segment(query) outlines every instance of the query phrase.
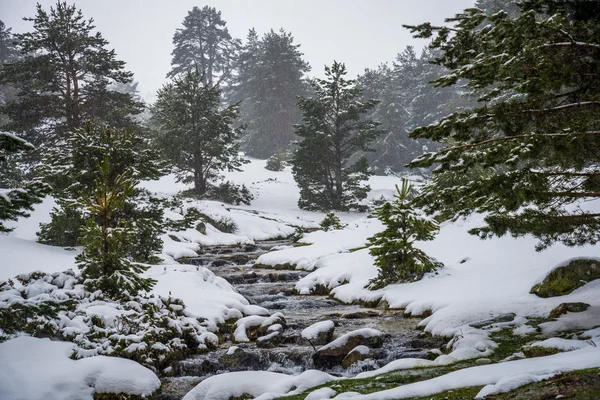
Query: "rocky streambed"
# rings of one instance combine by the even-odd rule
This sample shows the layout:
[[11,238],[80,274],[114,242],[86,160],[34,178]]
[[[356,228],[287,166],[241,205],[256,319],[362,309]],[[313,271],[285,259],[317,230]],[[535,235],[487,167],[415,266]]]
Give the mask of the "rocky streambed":
[[[292,245],[291,241],[267,241],[249,245],[204,247],[199,257],[179,261],[207,267],[217,275],[227,280],[252,304],[266,308],[271,315],[260,317],[248,317],[236,324],[226,324],[220,327],[220,344],[216,350],[180,361],[175,367],[173,376],[163,378],[163,391],[158,399],[165,400],[180,399],[199,382],[212,375],[236,371],[261,370],[296,374],[308,369],[319,369],[338,376],[353,376],[363,371],[376,369],[395,359],[412,357],[425,358],[430,350],[439,348],[445,343],[438,338],[432,338],[415,329],[418,320],[404,317],[399,310],[382,310],[343,304],[324,295],[301,296],[294,293],[295,283],[309,272],[293,270],[274,270],[254,267],[255,260],[263,253]],[[321,321],[332,321],[333,332],[324,333],[321,337],[308,340],[302,334],[303,330]],[[322,347],[336,338],[338,344]],[[247,342],[239,342],[247,338]]]

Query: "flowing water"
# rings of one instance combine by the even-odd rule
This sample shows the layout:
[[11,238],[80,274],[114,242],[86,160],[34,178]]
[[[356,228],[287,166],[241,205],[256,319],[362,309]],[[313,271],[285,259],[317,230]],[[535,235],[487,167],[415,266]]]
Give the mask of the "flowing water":
[[[415,328],[418,320],[403,317],[401,311],[369,309],[356,305],[345,305],[326,296],[298,296],[293,291],[296,282],[309,273],[305,271],[260,269],[252,267],[256,258],[266,252],[290,246],[291,241],[268,241],[255,244],[231,247],[217,246],[205,247],[199,257],[185,260],[189,264],[206,266],[217,275],[226,279],[251,303],[268,309],[271,313],[280,312],[285,316],[286,324],[282,343],[273,348],[259,348],[255,343],[233,344],[231,333],[222,333],[223,341],[215,351],[180,361],[175,369],[175,376],[163,379],[164,387],[160,400],[172,400],[179,399],[201,380],[216,374],[235,371],[261,370],[296,374],[313,367],[312,356],[316,349],[299,335],[303,329],[319,321],[332,320],[335,324],[335,337],[362,328],[372,328],[380,330],[385,334],[383,347],[373,350],[374,358],[356,363],[346,370],[339,366],[324,370],[332,375],[353,376],[360,372],[378,368],[395,359],[411,357],[424,357],[430,347],[438,347],[440,343],[429,343]],[[243,350],[228,356],[227,351],[234,345]]]

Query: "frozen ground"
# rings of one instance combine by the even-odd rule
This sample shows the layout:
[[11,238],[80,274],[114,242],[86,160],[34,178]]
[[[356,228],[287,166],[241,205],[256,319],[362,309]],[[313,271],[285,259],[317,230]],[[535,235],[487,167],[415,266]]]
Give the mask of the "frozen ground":
[[[592,305],[586,312],[565,315],[541,326],[546,335],[564,331],[587,331],[570,339],[576,342],[546,341],[540,345],[576,351],[536,360],[525,360],[520,364],[500,364],[513,366],[515,373],[508,376],[499,369],[483,369],[489,379],[473,384],[492,385],[486,390],[491,391],[542,378],[559,371],[558,364],[573,369],[589,366],[600,359],[596,347],[581,344],[600,335],[600,296],[600,281],[592,282],[563,297],[543,299],[529,293],[531,287],[557,265],[569,258],[584,256],[600,257],[600,245],[572,248],[556,245],[541,253],[534,251],[535,239],[526,237],[517,239],[506,237],[482,241],[468,234],[469,229],[481,224],[481,216],[475,215],[468,219],[442,225],[440,233],[434,241],[420,244],[425,251],[445,264],[444,268],[418,282],[390,286],[382,290],[372,292],[363,288],[377,273],[370,255],[364,247],[367,238],[382,228],[379,222],[359,213],[339,213],[340,219],[348,225],[342,230],[306,234],[302,241],[307,246],[276,251],[262,256],[257,262],[271,265],[287,263],[313,272],[297,283],[296,289],[306,295],[318,285],[329,288],[334,297],[345,302],[384,300],[390,307],[405,309],[414,315],[433,313],[420,323],[426,331],[452,339],[448,353],[431,362],[401,360],[371,374],[424,365],[442,365],[465,359],[489,356],[498,346],[489,335],[500,329],[511,329],[517,335],[526,335],[536,330],[527,323],[529,317],[545,317],[559,303],[581,301]],[[185,201],[183,208],[169,214],[168,218],[179,219],[186,208],[193,207],[213,218],[227,218],[236,222],[237,228],[233,233],[222,233],[208,223],[205,236],[194,229],[172,234],[177,240],[165,234],[164,265],[153,266],[147,274],[158,280],[154,292],[182,298],[192,314],[210,319],[215,325],[226,318],[265,314],[265,310],[251,306],[224,281],[201,269],[175,264],[174,259],[184,256],[195,256],[200,246],[219,244],[226,245],[244,243],[290,235],[296,226],[317,227],[324,214],[297,210],[298,191],[289,168],[280,172],[265,171],[264,161],[254,160],[242,172],[226,173],[226,179],[247,185],[256,197],[250,206],[234,206],[208,201]],[[64,250],[35,243],[35,235],[39,222],[47,220],[52,201],[48,200],[37,207],[31,218],[19,220],[13,233],[0,235],[0,253],[2,257],[1,279],[7,279],[19,273],[40,270],[51,272],[73,268],[77,250]],[[373,177],[371,198],[390,197],[399,179],[391,177]],[[186,188],[169,177],[143,184],[150,190],[167,196]],[[448,380],[440,379],[417,386],[447,390]],[[296,385],[295,378],[278,377],[282,393]],[[470,383],[469,372],[461,372],[459,382]],[[509,315],[507,322],[493,323],[494,318]],[[199,388],[191,399],[202,399]],[[600,210],[597,201],[586,206]],[[260,387],[256,392],[268,397]],[[322,391],[324,397],[332,392]]]

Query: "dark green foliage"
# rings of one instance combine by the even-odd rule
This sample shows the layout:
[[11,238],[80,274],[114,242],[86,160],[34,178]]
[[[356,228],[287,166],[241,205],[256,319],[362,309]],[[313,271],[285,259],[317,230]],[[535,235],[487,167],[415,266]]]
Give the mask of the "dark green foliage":
[[311,68],[302,58],[302,54],[299,50],[300,45],[294,43],[292,34],[282,29],[277,32],[273,30],[264,34],[261,39],[253,29],[248,34],[247,41],[238,59],[236,79],[231,90],[230,100],[234,102],[241,101],[240,122],[245,125],[243,141],[243,150],[252,157],[266,158],[272,155],[279,149],[286,149],[294,139],[294,124],[301,122],[301,113],[297,105],[297,96],[304,96],[309,92],[309,88],[303,77]]
[[18,96],[2,105],[1,111],[11,119],[3,126],[5,130],[23,133],[28,140],[35,144],[53,145],[63,138],[66,132],[79,128],[86,120],[95,120],[112,126],[123,127],[132,125],[132,115],[140,113],[142,105],[132,99],[131,95],[111,90],[111,83],[131,83],[132,73],[124,71],[125,62],[116,60],[114,51],[105,48],[108,43],[96,29],[91,20],[86,20],[78,8],[65,2],[59,2],[47,12],[38,3],[35,17],[24,19],[33,23],[33,32],[14,35],[21,57],[4,64],[0,72],[0,84],[12,84],[18,91]]
[[[157,152],[141,134],[141,131],[130,129],[121,130],[98,125],[86,124],[84,128],[71,132],[61,146],[48,151],[44,158],[44,164],[40,171],[47,183],[51,186],[58,205],[51,213],[52,221],[48,224],[42,224],[38,240],[43,243],[61,246],[78,246],[80,230],[84,223],[83,210],[72,200],[82,195],[92,195],[100,172],[94,167],[108,156],[114,175],[130,173],[135,180],[156,179],[165,173],[166,169]],[[159,200],[136,188],[135,193],[117,213],[118,218],[125,218],[130,221],[136,233],[132,239],[130,256],[137,261],[144,262],[157,261],[150,254],[160,252],[162,246],[159,237],[162,232],[162,206]]]
[[210,185],[208,190],[203,197],[203,198],[220,201],[225,203],[238,205],[243,204],[249,205],[254,197],[250,191],[245,185],[246,184],[238,185],[227,181],[216,185]]
[[[419,37],[434,37],[431,47],[441,52],[436,62],[451,69],[451,73],[435,82],[441,86],[452,86],[463,80],[473,90],[481,94],[478,106],[469,110],[454,113],[433,125],[416,129],[410,136],[418,139],[425,138],[446,143],[446,147],[436,153],[428,153],[413,162],[412,167],[427,167],[438,165],[433,182],[424,191],[418,202],[431,212],[439,210],[452,215],[465,216],[475,212],[486,213],[485,226],[470,231],[482,238],[509,234],[518,237],[530,234],[540,240],[536,249],[541,250],[558,241],[570,247],[600,242],[600,215],[580,206],[582,201],[600,198],[600,113],[600,50],[600,8],[597,2],[570,2],[546,0],[524,1],[522,10],[515,19],[503,11],[490,16],[480,9],[468,9],[448,21],[455,23],[455,28],[437,27],[427,24],[409,28]],[[481,178],[473,181],[452,183],[448,175],[470,175],[473,170],[486,171]]]
[[265,169],[272,171],[281,171],[285,169],[286,165],[286,153],[279,149],[278,149],[275,154],[268,158],[265,165]]
[[240,46],[240,39],[233,39],[226,28],[226,23],[221,17],[221,12],[212,7],[205,6],[201,9],[195,6],[184,19],[182,28],[177,29],[173,37],[172,68],[167,77],[174,78],[179,75],[183,75],[196,68],[200,73],[202,85],[210,87],[218,86],[229,78],[231,74],[235,57]]
[[320,226],[324,231],[335,230],[344,229],[342,228],[346,225],[343,225],[338,217],[332,212],[326,214],[325,218],[321,221]]
[[[39,203],[44,196],[48,191],[48,186],[38,181],[31,181],[29,182],[23,182],[19,185],[15,185],[10,189],[6,189],[0,188],[0,232],[6,232],[11,231],[2,222],[9,220],[15,220],[22,216],[28,216],[27,211],[31,211],[33,204]],[[31,150],[33,146],[18,137],[0,131],[0,166],[4,165],[9,155],[19,152]]]
[[166,155],[178,169],[178,177],[181,181],[193,183],[196,193],[203,196],[209,188],[209,183],[217,179],[221,170],[240,171],[239,167],[246,161],[238,156],[239,146],[235,141],[240,131],[231,127],[238,114],[239,105],[232,105],[220,110],[220,89],[203,85],[204,77],[198,69],[175,79],[158,91],[158,98],[152,109],[152,121],[156,132],[157,140]]
[[421,279],[425,273],[432,271],[442,265],[430,257],[423,251],[414,247],[414,242],[433,240],[439,229],[437,223],[418,214],[411,204],[412,190],[407,180],[403,179],[401,188],[396,187],[397,193],[394,201],[386,203],[375,210],[374,215],[386,226],[385,230],[369,238],[370,254],[375,257],[375,264],[379,269],[378,277],[371,281],[370,288],[378,289],[394,283],[412,281]]
[[363,183],[371,175],[366,158],[360,154],[370,150],[369,146],[380,132],[377,123],[362,117],[378,103],[373,100],[359,101],[361,91],[354,85],[354,81],[345,79],[346,70],[344,64],[334,62],[333,66],[325,68],[327,79],[318,79],[313,82],[315,96],[311,98],[300,97],[298,104],[303,113],[303,124],[295,126],[295,133],[302,139],[298,143],[292,159],[292,172],[300,190],[299,208],[310,210],[334,210],[365,209],[361,201],[366,198],[369,187]]
[[83,195],[78,199],[77,203],[84,208],[89,216],[83,229],[80,240],[83,245],[83,251],[76,257],[77,263],[86,284],[91,291],[99,289],[114,298],[125,292],[135,295],[139,290],[149,291],[156,281],[139,276],[149,267],[130,262],[127,258],[135,232],[130,222],[118,217],[117,213],[123,209],[126,203],[136,193],[134,188],[137,183],[132,177],[130,172],[116,174],[107,156],[97,166],[99,175],[95,182],[94,192],[91,196]]

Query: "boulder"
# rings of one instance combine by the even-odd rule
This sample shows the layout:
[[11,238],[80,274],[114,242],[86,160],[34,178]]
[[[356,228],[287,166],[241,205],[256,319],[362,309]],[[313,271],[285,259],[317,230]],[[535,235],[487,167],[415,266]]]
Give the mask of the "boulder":
[[581,302],[574,302],[572,303],[562,303],[551,311],[549,315],[551,319],[552,318],[557,318],[564,314],[568,312],[582,312],[591,306],[589,304]]
[[342,367],[346,369],[355,363],[369,358],[373,358],[373,354],[370,349],[366,346],[361,345],[356,347],[347,354],[344,358],[341,363]]
[[196,226],[196,230],[202,234],[206,235],[206,224],[203,222],[199,222]]
[[596,258],[577,258],[566,261],[555,268],[547,274],[543,281],[534,286],[529,292],[543,298],[560,296],[568,294],[580,287],[593,280],[600,279],[600,259]]
[[268,334],[260,337],[256,339],[256,343],[257,347],[262,348],[273,348],[278,346],[282,343],[283,339],[282,335],[281,335],[280,331],[275,330]]
[[227,352],[227,353],[220,357],[218,363],[219,368],[231,371],[236,371],[252,369],[263,369],[268,367],[269,361],[261,357],[260,353],[252,352],[248,349],[237,346],[232,346]]
[[313,362],[316,368],[330,368],[341,364],[343,360],[352,350],[358,346],[367,346],[373,348],[381,347],[383,343],[382,332],[374,329],[366,328],[348,333],[328,344],[320,348],[313,356]]
[[314,346],[319,345],[324,345],[332,341],[335,327],[335,324],[329,320],[318,322],[308,327],[301,332],[301,336],[310,343]]

